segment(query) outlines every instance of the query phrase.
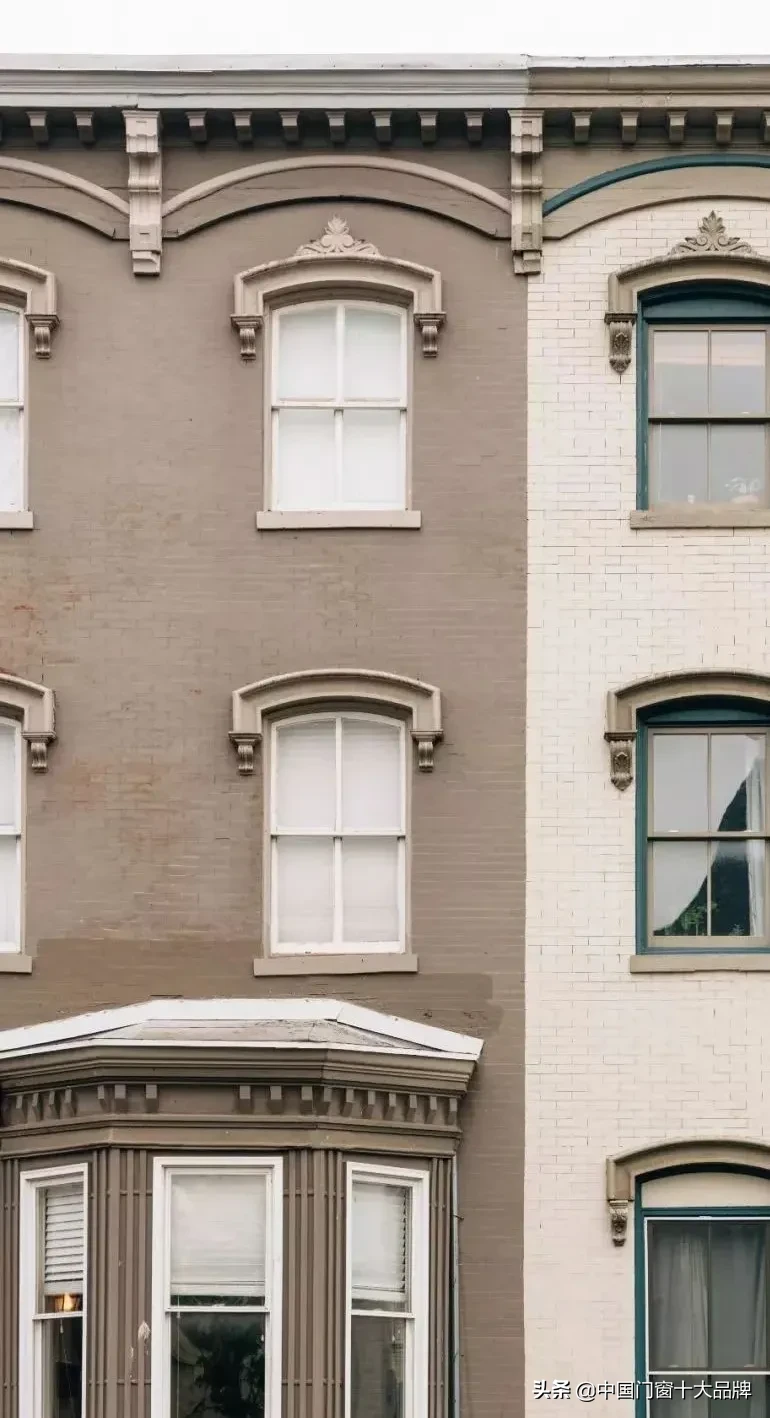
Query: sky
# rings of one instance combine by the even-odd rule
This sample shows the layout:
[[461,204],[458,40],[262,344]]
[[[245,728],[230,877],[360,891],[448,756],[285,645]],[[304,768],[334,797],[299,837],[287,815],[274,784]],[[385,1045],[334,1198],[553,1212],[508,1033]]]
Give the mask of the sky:
[[750,58],[770,54],[770,11],[761,0],[637,0],[516,0],[330,0],[214,0],[152,0],[148,5],[134,0],[77,0],[76,4],[45,0],[22,4],[0,0],[0,65],[3,54],[216,55],[272,55],[485,54],[610,57],[735,56]]

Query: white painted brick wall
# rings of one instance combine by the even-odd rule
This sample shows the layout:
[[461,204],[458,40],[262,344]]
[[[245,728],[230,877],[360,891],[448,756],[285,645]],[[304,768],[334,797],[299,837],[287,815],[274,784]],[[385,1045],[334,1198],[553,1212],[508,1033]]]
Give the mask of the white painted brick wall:
[[[604,1159],[622,1150],[662,1140],[725,1135],[770,1136],[770,975],[630,976],[628,961],[634,949],[634,789],[622,794],[610,784],[603,732],[606,691],[650,673],[704,667],[767,670],[770,665],[770,531],[630,531],[629,514],[635,505],[635,362],[622,380],[609,368],[605,319],[608,273],[667,252],[715,205],[729,230],[770,255],[770,205],[720,200],[665,205],[612,219],[546,247],[543,276],[529,279],[529,627],[527,791],[527,1095],[525,1221],[525,1306],[528,1413],[541,1413],[547,1401],[531,1397],[535,1379],[631,1380],[634,1376],[633,1238],[621,1249],[611,1244],[604,1195]],[[603,1412],[631,1413],[630,1402],[596,1400]]]

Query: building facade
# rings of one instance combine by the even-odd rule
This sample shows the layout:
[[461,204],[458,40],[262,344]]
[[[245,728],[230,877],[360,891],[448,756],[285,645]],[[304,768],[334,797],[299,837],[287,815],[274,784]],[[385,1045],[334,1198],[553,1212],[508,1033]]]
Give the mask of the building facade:
[[530,75],[530,101],[544,116],[542,261],[528,282],[529,394],[528,495],[527,924],[525,1294],[528,1410],[535,1412],[561,1394],[618,1412],[705,1415],[729,1398],[732,1412],[767,1413],[768,1128],[766,812],[768,500],[766,351],[770,257],[766,118],[758,101],[768,76],[762,67],[628,67],[539,71]]
[[766,674],[770,281],[770,76],[764,65],[413,61],[337,65],[91,61],[78,69],[15,60],[0,85],[0,1418],[498,1418],[562,1400],[698,1418],[726,1399],[753,1418],[769,1412],[770,1149],[765,1135],[770,677]]
[[3,1418],[343,1418],[447,1415],[466,1396],[481,1418],[522,1387],[526,284],[512,278],[509,117],[497,97],[521,86],[518,73],[482,73],[478,102],[469,76],[415,68],[277,72],[268,66],[33,69],[21,62],[2,73],[0,180],[0,621],[2,796],[0,1412]]

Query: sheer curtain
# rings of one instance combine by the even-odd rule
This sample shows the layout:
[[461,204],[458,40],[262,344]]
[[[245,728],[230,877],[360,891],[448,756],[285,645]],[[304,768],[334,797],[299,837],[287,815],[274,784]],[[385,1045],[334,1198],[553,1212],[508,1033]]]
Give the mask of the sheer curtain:
[[[663,1221],[649,1222],[649,1369],[653,1380],[667,1378],[696,1385],[702,1376],[709,1390],[713,1388],[713,1375],[749,1378],[747,1371],[768,1367],[767,1316],[766,1222],[727,1220],[711,1222]],[[692,1388],[683,1395],[674,1388],[672,1399],[653,1400],[650,1411],[659,1418],[708,1418],[709,1411],[722,1412],[702,1397],[696,1399]],[[731,1401],[730,1418],[766,1418],[766,1380],[752,1375],[752,1399]]]

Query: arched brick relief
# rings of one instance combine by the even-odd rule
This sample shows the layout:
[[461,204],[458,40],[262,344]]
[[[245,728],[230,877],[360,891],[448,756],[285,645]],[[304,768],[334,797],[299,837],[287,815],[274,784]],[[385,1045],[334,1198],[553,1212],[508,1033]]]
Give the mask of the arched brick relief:
[[544,220],[544,240],[560,240],[598,223],[636,210],[688,200],[701,200],[705,203],[734,199],[770,202],[770,168],[735,166],[668,168],[629,177],[578,196],[573,200],[550,211],[547,202]]
[[128,202],[111,191],[76,175],[38,162],[0,156],[0,204],[7,202],[31,208],[75,222],[110,238],[128,240]]
[[298,202],[352,200],[375,201],[422,211],[441,216],[492,237],[510,239],[510,201],[496,192],[448,171],[380,156],[336,154],[285,159],[243,167],[217,176],[177,194],[163,205],[165,237],[182,237],[227,218],[247,212]]

